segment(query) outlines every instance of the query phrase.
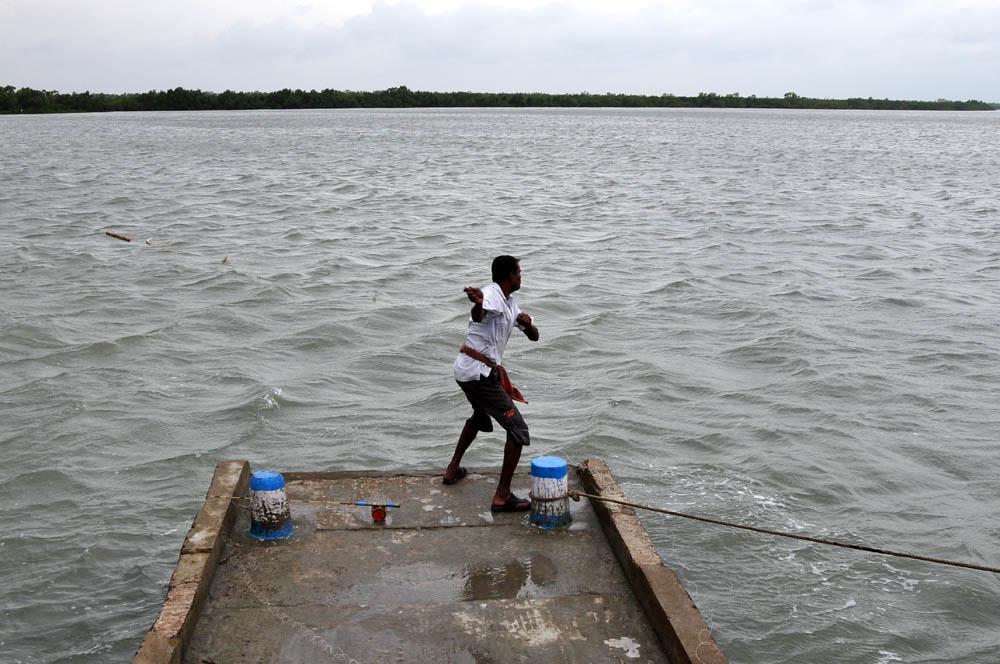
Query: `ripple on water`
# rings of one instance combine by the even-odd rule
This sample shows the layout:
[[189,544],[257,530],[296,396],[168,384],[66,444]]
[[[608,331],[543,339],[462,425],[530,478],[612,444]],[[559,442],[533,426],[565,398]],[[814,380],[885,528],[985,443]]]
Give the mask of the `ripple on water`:
[[[1000,250],[996,246],[995,157],[1000,151],[990,115],[694,110],[525,109],[497,111],[414,109],[186,114],[113,114],[0,118],[4,183],[0,198],[0,443],[7,462],[1,470],[0,642],[13,661],[123,661],[152,622],[180,542],[218,460],[234,457],[275,468],[429,468],[446,462],[469,409],[449,373],[469,312],[461,287],[488,281],[488,256],[503,252],[523,257],[522,307],[540,324],[541,343],[512,339],[505,361],[532,401],[524,409],[536,451],[607,458],[632,498],[700,513],[979,560],[997,559],[994,516],[1000,491],[992,464],[996,424]],[[989,579],[745,535],[659,516],[643,516],[656,546],[685,582],[732,661],[994,661],[998,658],[995,591]],[[480,574],[475,593],[508,592],[525,571],[517,566]],[[502,437],[496,433],[476,439],[469,462],[499,464]],[[127,244],[102,235],[108,228],[144,241]]]

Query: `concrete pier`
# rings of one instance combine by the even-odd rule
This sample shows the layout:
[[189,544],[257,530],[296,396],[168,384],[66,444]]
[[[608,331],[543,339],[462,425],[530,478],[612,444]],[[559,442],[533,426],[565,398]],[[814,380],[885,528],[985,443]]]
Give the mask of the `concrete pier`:
[[[492,514],[489,507],[498,472],[476,469],[455,486],[442,486],[439,473],[283,473],[296,534],[289,540],[263,543],[248,536],[249,514],[246,501],[249,466],[241,461],[220,463],[205,503],[187,538],[161,613],[133,660],[143,664],[236,664],[246,662],[695,662],[713,664],[725,661],[696,607],[671,571],[664,566],[630,509],[582,500],[572,503],[573,524],[567,531],[544,531],[527,526],[527,513]],[[571,472],[570,489],[621,494],[605,464],[592,460]],[[340,504],[359,500],[398,502],[384,525],[373,524],[370,509]],[[526,495],[530,477],[519,471],[514,480],[515,493]]]

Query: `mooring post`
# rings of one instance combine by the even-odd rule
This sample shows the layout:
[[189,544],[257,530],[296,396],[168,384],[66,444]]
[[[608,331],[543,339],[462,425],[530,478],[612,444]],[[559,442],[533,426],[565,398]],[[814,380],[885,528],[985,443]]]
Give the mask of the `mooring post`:
[[531,494],[531,507],[529,520],[531,524],[544,529],[550,529],[570,525],[571,519],[568,496],[568,462],[560,457],[550,456],[543,456],[532,459],[531,466],[532,487]]
[[278,540],[290,538],[294,530],[285,489],[285,482],[282,474],[271,471],[253,471],[250,481],[251,525],[248,535],[260,540]]

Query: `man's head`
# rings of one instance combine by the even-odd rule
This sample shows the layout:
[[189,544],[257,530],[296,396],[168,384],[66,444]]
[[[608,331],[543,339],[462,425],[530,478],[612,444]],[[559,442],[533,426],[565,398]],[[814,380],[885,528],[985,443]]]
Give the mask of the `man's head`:
[[508,255],[502,255],[494,258],[491,266],[492,280],[502,286],[505,282],[509,287],[509,292],[513,292],[519,289],[521,285],[521,272],[518,258]]

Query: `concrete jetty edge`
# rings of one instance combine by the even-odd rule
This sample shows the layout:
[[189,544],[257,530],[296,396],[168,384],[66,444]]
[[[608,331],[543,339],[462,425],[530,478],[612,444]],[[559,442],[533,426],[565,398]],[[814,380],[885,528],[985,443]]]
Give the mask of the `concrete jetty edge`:
[[[156,620],[133,658],[133,664],[180,664],[200,616],[223,549],[239,510],[237,499],[248,495],[250,464],[245,461],[225,461],[218,464],[204,502],[184,540],[178,562],[169,582],[165,601]],[[593,499],[591,505],[625,576],[670,661],[685,664],[724,664],[728,661],[716,643],[702,615],[674,572],[665,566],[633,508]],[[574,468],[586,493],[622,500],[626,499],[605,462],[590,458]],[[439,475],[440,471],[335,471],[331,472],[289,472],[283,474],[288,481],[348,478]],[[486,475],[497,474],[497,469],[473,470]]]
[[181,664],[184,650],[199,616],[214,575],[224,543],[238,510],[237,501],[231,499],[247,495],[251,467],[247,461],[226,461],[218,464],[204,502],[184,540],[178,562],[169,582],[166,598],[157,619],[141,644],[133,659],[133,664]]
[[[651,540],[632,507],[592,500],[592,505],[601,523],[607,538],[634,592],[671,661],[683,664],[724,664],[727,660],[715,641],[702,615],[674,572],[664,565]],[[590,459],[577,467],[578,477],[586,493],[619,500],[626,500],[607,464],[600,460]]]

